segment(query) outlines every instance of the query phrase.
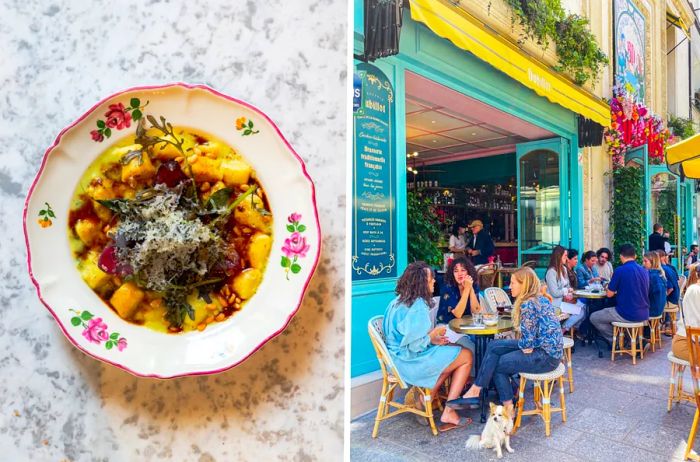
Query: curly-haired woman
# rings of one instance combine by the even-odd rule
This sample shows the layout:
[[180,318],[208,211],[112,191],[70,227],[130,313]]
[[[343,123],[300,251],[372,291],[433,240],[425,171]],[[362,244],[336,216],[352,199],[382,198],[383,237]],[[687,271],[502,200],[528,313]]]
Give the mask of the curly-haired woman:
[[[467,380],[472,362],[472,352],[461,347],[448,345],[444,326],[433,328],[429,313],[429,308],[435,280],[431,269],[425,262],[414,262],[409,265],[399,279],[396,289],[397,296],[386,309],[383,326],[388,350],[399,372],[409,384],[433,389],[430,396],[436,396],[441,384],[451,376],[448,399],[458,398]],[[460,418],[454,409],[446,405],[440,420],[444,425],[440,429],[445,430],[460,426]]]

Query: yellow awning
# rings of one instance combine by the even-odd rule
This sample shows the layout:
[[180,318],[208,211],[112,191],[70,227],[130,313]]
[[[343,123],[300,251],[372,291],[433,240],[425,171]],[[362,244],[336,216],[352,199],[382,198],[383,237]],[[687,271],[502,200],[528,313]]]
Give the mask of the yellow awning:
[[685,177],[695,179],[700,179],[700,134],[698,134],[672,145],[666,149],[666,160],[669,170]]
[[690,32],[688,27],[679,15],[667,11],[666,17],[668,22],[679,28],[686,36],[690,41],[691,35],[690,37]]
[[474,17],[450,1],[444,0],[410,0],[411,18],[423,23],[439,36],[449,40],[458,47],[468,51],[547,99],[606,127],[610,125],[610,108],[606,102],[568,80],[544,64],[526,54],[511,42],[490,30]]

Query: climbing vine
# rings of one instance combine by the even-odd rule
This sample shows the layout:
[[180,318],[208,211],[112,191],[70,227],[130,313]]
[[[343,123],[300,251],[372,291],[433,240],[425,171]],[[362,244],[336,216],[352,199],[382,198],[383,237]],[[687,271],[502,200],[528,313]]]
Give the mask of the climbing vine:
[[[633,166],[620,166],[612,171],[613,185],[613,200],[609,211],[610,223],[610,229],[613,236],[613,255],[619,255],[620,246],[625,243],[631,243],[635,248],[639,262],[643,254],[645,235],[643,198],[644,188],[644,176],[642,170]],[[619,260],[615,258],[613,264],[618,264]]]

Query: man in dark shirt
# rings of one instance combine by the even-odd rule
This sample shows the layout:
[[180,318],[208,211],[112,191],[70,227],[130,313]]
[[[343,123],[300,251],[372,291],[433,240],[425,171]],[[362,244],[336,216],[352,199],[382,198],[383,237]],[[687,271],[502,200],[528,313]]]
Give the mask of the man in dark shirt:
[[616,297],[616,306],[603,309],[590,315],[590,322],[606,340],[612,343],[613,326],[611,322],[638,322],[647,320],[649,316],[649,272],[636,262],[636,252],[632,244],[623,244],[620,248],[620,259],[623,264],[616,269],[608,286],[607,297]]
[[664,250],[664,242],[667,240],[668,236],[664,236],[664,229],[662,224],[656,223],[653,227],[653,233],[649,235],[648,242],[648,251]]
[[472,232],[472,236],[467,243],[467,251],[475,265],[479,265],[488,263],[488,258],[494,254],[495,248],[490,235],[484,228],[483,222],[480,220],[473,220],[469,226]]

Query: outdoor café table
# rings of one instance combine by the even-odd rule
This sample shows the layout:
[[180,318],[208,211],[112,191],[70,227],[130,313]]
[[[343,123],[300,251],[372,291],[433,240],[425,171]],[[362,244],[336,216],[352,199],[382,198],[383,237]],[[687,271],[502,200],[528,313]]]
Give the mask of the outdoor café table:
[[[603,300],[607,298],[606,292],[592,292],[588,290],[574,290],[574,296],[578,298],[591,300],[594,301],[599,301]],[[588,332],[585,339],[584,344],[587,343],[593,344],[595,341],[595,329],[588,319]],[[598,309],[602,309],[602,306],[595,310],[592,310],[593,305],[589,305],[588,315],[589,319],[592,312],[598,311]],[[602,350],[599,344],[595,343],[598,349],[598,356],[602,358],[603,354]]]
[[[449,324],[450,329],[455,332],[474,336],[475,344],[475,349],[474,360],[475,370],[478,373],[481,363],[485,354],[488,343],[493,339],[495,335],[512,331],[513,327],[512,320],[508,317],[499,316],[498,324],[493,326],[485,326],[482,328],[469,328],[473,325],[471,316],[463,316],[465,317],[453,319]],[[484,388],[480,397],[481,401],[481,423],[486,422],[486,408],[488,389]]]

